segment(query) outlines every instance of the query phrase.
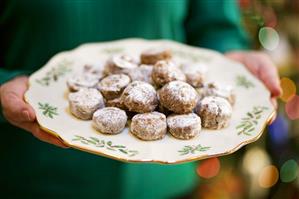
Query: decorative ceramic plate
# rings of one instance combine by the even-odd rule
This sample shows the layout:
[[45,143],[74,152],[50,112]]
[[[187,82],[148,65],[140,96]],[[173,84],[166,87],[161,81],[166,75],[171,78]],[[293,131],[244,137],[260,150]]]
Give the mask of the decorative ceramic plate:
[[[222,55],[213,51],[189,46],[170,41],[162,40],[150,41],[139,39],[129,39],[111,42],[86,44],[71,51],[63,52],[56,55],[43,67],[30,77],[30,86],[25,96],[26,100],[35,110],[38,122],[42,129],[60,138],[65,144],[77,149],[126,162],[153,162],[169,164],[186,162],[233,153],[241,147],[257,140],[261,135],[265,127],[275,112],[274,108],[269,100],[270,94],[263,84],[257,79],[240,64],[227,59]],[[74,72],[80,71],[84,65],[88,64],[102,69],[107,58],[114,54],[124,53],[137,56],[144,50],[151,48],[161,48],[161,47],[173,49],[175,60],[206,64],[207,68],[207,81],[215,81],[233,86],[235,90],[236,101],[229,127],[219,130],[211,130],[203,129],[200,135],[190,140],[178,140],[168,134],[164,139],[156,141],[142,141],[130,134],[127,127],[119,135],[103,135],[92,128],[91,121],[84,121],[77,119],[71,115],[68,108],[66,79]]]

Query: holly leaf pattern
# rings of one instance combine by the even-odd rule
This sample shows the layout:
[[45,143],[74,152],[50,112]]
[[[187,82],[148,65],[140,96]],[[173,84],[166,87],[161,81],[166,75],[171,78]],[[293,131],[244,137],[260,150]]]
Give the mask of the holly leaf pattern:
[[126,146],[122,145],[115,145],[110,141],[101,140],[95,137],[92,137],[86,138],[82,136],[76,135],[74,136],[76,137],[71,140],[76,141],[83,143],[82,144],[88,145],[92,145],[99,148],[105,148],[109,150],[121,153],[126,155],[130,157],[132,157],[138,154],[138,151],[129,149]]

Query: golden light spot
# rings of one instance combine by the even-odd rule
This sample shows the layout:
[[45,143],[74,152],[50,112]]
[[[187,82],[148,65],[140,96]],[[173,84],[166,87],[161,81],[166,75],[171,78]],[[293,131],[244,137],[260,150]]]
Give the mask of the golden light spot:
[[258,181],[260,186],[264,188],[269,188],[276,184],[277,180],[278,182],[279,174],[278,169],[274,166],[273,165],[269,165],[269,166],[264,167],[259,176]]
[[280,98],[285,102],[286,102],[293,97],[296,93],[296,87],[295,83],[291,80],[292,79],[286,78],[285,77],[280,80],[280,83],[283,93]]

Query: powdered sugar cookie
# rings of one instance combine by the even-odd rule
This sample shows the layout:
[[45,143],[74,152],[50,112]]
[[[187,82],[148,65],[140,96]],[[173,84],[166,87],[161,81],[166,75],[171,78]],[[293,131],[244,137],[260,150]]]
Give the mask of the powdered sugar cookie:
[[211,129],[220,129],[226,127],[228,124],[232,114],[232,108],[230,104],[226,99],[219,97],[212,96],[208,96],[208,97],[203,98],[198,104],[195,111],[201,118],[203,127]]
[[115,107],[105,107],[107,108],[100,109],[95,112],[94,112],[92,120],[93,120],[93,124],[94,128],[98,130],[100,132],[106,134],[117,134],[121,132],[124,128],[126,124],[127,120],[127,116],[125,112],[125,111]]
[[130,130],[131,133],[140,139],[149,141],[150,140],[155,140],[162,139],[166,134],[167,130],[166,117],[164,114],[157,112],[150,112],[152,113],[147,113],[139,114],[135,115],[132,119]]
[[169,110],[179,114],[186,113],[190,113],[195,108],[198,98],[197,92],[196,91],[193,87],[186,83],[181,81],[172,81],[161,88],[158,93],[159,95],[160,103]]
[[141,63],[144,64],[154,65],[157,62],[161,60],[167,60],[171,59],[172,55],[171,50],[169,49],[159,49],[155,48],[157,49],[149,49],[145,51],[141,54]]
[[209,96],[215,96],[224,98],[229,101],[230,105],[234,105],[236,98],[236,97],[231,86],[227,85],[221,85],[218,83],[212,82],[206,84],[201,88],[197,89],[198,93],[201,98]]
[[104,69],[104,73],[107,75],[112,74],[127,73],[127,71],[137,67],[138,64],[136,60],[132,57],[128,55],[115,55],[111,57],[107,62]]
[[198,116],[194,113],[188,113],[190,114],[175,115],[171,115],[167,117],[167,123],[169,131],[175,138],[187,140],[188,139],[190,139],[196,136],[200,133],[201,129],[201,120],[199,116]]
[[181,70],[182,70],[186,77],[186,82],[190,84],[192,86],[196,88],[202,87],[204,83],[205,77],[205,76],[207,69],[205,65],[199,63],[193,64],[188,63],[181,65]]
[[152,73],[152,78],[154,83],[158,86],[162,86],[169,82],[177,80],[181,81],[185,81],[186,80],[185,76],[181,70],[176,66],[174,62],[170,61],[168,61],[162,60],[164,61],[159,61],[154,65]]
[[104,106],[104,102],[103,98],[101,94],[97,89],[89,88],[83,88],[78,91],[73,93],[70,93],[68,97],[70,110],[71,113],[78,118],[83,120],[87,120],[91,119],[93,114],[97,109],[105,107]]
[[121,99],[123,103],[129,111],[131,111],[141,113],[149,112],[154,111],[158,104],[158,100],[156,92],[153,86],[145,82],[137,81],[133,81],[135,82],[130,83],[125,89],[122,94]]
[[114,99],[120,96],[125,88],[130,82],[130,78],[126,75],[122,74],[113,74],[106,77],[100,81],[97,87],[101,92],[105,98],[105,99],[109,100]]

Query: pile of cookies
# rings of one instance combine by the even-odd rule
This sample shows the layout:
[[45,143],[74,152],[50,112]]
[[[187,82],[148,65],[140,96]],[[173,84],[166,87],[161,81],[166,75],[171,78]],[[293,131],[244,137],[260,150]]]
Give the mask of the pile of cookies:
[[129,55],[116,55],[108,59],[102,74],[88,66],[83,71],[70,77],[67,82],[70,93],[68,97],[70,112],[76,117],[83,120],[92,120],[92,124],[95,129],[101,133],[106,134],[120,134],[127,124],[129,124],[130,132],[139,139],[146,140],[155,140],[162,139],[168,132],[174,137],[180,139],[190,139],[196,136],[200,133],[202,127],[210,129],[219,129],[227,126],[232,114],[232,107],[235,102],[235,96],[231,87],[220,85],[214,82],[206,83],[205,78],[206,68],[200,64],[176,63],[170,50],[151,49],[141,53],[139,60]]

